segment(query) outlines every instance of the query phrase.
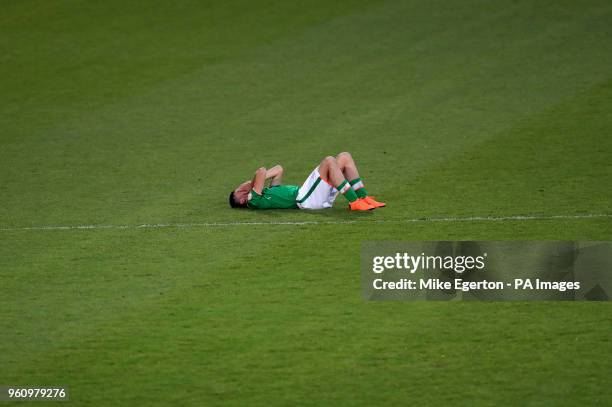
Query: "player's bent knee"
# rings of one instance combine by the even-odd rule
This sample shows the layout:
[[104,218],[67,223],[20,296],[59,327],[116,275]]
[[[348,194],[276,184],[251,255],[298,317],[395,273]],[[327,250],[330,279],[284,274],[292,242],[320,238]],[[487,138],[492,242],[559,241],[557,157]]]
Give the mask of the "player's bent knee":
[[320,174],[324,177],[328,177],[328,174],[331,169],[334,169],[339,167],[339,165],[334,157],[330,156],[326,156],[322,161],[319,167]]
[[342,152],[338,154],[337,158],[339,161],[343,160],[341,161],[347,160],[345,161],[352,160],[352,155],[348,152]]
[[329,165],[333,165],[336,164],[336,158],[332,156],[326,156],[323,161],[327,164]]

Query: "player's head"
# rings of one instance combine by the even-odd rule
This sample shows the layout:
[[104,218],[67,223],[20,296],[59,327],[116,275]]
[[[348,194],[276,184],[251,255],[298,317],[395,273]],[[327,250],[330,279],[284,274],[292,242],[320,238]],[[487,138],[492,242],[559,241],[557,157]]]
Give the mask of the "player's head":
[[229,203],[230,207],[235,208],[243,208],[247,207],[247,202],[246,198],[242,199],[242,198],[236,195],[235,191],[231,191],[229,197]]
[[251,188],[250,180],[238,186],[238,187],[230,193],[229,198],[229,203],[232,208],[247,208],[248,194]]

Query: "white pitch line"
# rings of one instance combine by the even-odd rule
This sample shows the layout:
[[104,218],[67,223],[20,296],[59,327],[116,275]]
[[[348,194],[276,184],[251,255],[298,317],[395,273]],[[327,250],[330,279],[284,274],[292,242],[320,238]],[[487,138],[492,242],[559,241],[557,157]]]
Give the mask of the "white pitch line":
[[292,226],[301,225],[326,225],[372,223],[403,224],[407,223],[448,222],[511,221],[552,220],[562,219],[562,220],[608,218],[612,218],[612,214],[579,214],[575,215],[524,215],[502,216],[480,216],[458,217],[428,217],[408,219],[374,220],[376,219],[360,220],[338,221],[301,221],[257,222],[213,222],[191,223],[166,223],[131,225],[108,225],[101,224],[79,225],[56,225],[21,227],[1,227],[0,231],[36,231],[59,230],[87,230],[110,229],[139,229],[217,227],[249,226],[284,225]]

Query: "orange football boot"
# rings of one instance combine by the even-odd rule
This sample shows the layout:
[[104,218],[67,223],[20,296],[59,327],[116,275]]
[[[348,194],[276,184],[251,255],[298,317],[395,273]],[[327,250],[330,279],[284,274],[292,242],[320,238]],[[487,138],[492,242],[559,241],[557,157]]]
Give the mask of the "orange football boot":
[[375,198],[371,196],[367,196],[363,198],[360,198],[375,208],[385,207],[386,205],[387,204],[383,202],[379,202],[374,199]]
[[357,199],[356,201],[352,202],[349,203],[349,206],[350,210],[355,211],[363,211],[376,209],[371,205],[362,199]]

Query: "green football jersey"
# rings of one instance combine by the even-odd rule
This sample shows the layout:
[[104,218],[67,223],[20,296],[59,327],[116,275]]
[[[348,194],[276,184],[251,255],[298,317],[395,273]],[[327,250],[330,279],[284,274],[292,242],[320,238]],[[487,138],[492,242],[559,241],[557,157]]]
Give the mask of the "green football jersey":
[[252,209],[294,209],[298,208],[296,201],[298,193],[299,187],[291,185],[279,185],[263,189],[262,194],[258,194],[255,190],[250,190],[247,206]]

